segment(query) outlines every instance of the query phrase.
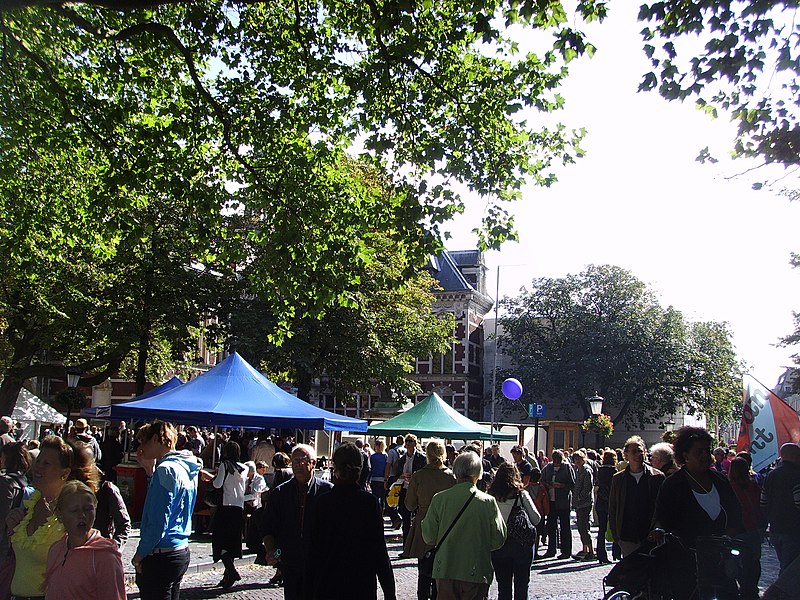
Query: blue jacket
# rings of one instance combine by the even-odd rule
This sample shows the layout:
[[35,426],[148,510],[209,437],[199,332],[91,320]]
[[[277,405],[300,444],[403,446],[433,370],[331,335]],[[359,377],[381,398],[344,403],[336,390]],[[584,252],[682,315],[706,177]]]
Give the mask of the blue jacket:
[[187,545],[192,529],[192,514],[196,500],[200,466],[190,451],[169,452],[157,464],[149,485],[142,516],[140,533],[141,537],[137,552],[141,556],[148,556],[155,548],[179,548]]

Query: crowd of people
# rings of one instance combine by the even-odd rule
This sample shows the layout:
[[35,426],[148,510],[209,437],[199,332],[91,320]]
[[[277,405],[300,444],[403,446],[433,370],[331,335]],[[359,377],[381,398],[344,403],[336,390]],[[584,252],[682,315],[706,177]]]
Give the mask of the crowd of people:
[[0,513],[6,526],[0,528],[0,598],[69,599],[91,597],[115,599],[126,599],[124,572],[121,550],[127,540],[131,527],[129,515],[119,490],[100,467],[101,453],[99,441],[90,435],[88,425],[79,418],[66,440],[46,433],[41,440],[18,440],[13,433],[13,424],[7,416],[0,419],[0,468]]
[[[48,434],[34,446],[15,438],[13,422],[0,418],[0,514],[8,526],[0,535],[0,598],[125,598],[125,583],[120,551],[130,532],[130,520],[112,476],[103,467],[116,460],[115,443],[132,447],[149,480],[134,563],[140,598],[179,598],[181,582],[190,562],[189,542],[196,502],[213,504],[211,526],[213,559],[225,565],[220,587],[228,588],[241,578],[234,563],[242,554],[243,542],[258,554],[257,562],[276,566],[271,585],[283,585],[286,600],[377,598],[378,586],[388,600],[397,596],[384,534],[384,517],[403,535],[402,557],[418,561],[418,599],[485,599],[493,579],[497,578],[499,600],[528,598],[533,561],[554,558],[605,563],[623,559],[668,531],[690,549],[706,535],[729,535],[742,549],[738,588],[741,600],[758,598],[761,546],[768,524],[782,572],[800,565],[800,445],[784,444],[777,465],[766,473],[753,473],[750,455],[712,446],[712,437],[704,428],[682,427],[671,442],[647,447],[639,436],[630,437],[620,449],[558,449],[533,456],[525,446],[514,446],[506,457],[496,443],[483,451],[477,442],[457,448],[434,439],[423,445],[413,433],[398,437],[387,448],[383,440],[342,442],[331,457],[331,477],[320,477],[321,463],[313,444],[296,443],[292,437],[234,431],[216,434],[157,421],[139,428],[135,435],[122,423],[97,436],[79,419],[67,439]],[[669,569],[690,576],[673,579],[673,598],[691,598],[696,567],[690,552],[671,555]],[[573,513],[582,546],[574,554],[571,527]],[[219,494],[216,500],[198,497],[201,482]],[[318,569],[321,563],[348,577],[327,577]]]

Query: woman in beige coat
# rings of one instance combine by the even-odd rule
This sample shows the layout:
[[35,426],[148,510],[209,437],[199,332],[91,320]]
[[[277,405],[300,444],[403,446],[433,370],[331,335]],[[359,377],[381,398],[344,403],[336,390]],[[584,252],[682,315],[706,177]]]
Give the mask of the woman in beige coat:
[[425,543],[422,535],[421,522],[425,517],[433,497],[436,493],[450,488],[457,482],[451,470],[444,467],[445,448],[442,442],[436,441],[430,441],[426,447],[427,465],[412,475],[405,499],[405,506],[412,513],[416,511],[404,549],[403,556],[407,558],[419,558],[418,595],[418,600],[426,600],[436,597],[435,583],[432,577],[433,564],[423,560],[424,554],[432,547]]

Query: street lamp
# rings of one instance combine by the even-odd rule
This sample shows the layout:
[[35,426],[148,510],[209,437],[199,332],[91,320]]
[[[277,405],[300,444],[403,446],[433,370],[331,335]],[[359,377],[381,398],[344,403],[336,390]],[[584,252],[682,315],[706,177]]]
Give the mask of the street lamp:
[[[604,398],[599,396],[595,391],[595,395],[586,399],[590,409],[591,415],[596,416],[602,414],[602,410],[603,406]],[[601,445],[601,434],[597,430],[595,438],[595,446],[599,449]]]
[[76,366],[66,368],[67,387],[72,388],[77,388],[81,378],[82,371]]
[[602,410],[604,399],[603,397],[600,397],[596,391],[594,396],[586,399],[586,400],[589,405],[591,414],[596,416],[602,414]]
[[[81,378],[81,369],[76,366],[66,368],[66,372],[67,390],[72,389],[76,391]],[[73,400],[72,396],[68,394],[66,397],[66,422],[63,436],[65,440],[68,438],[70,426],[70,416]]]
[[494,352],[492,376],[491,395],[491,415],[490,438],[490,444],[493,444],[493,440],[495,421],[496,397],[496,388],[498,353],[498,337],[499,305],[500,301],[499,294],[500,267],[527,266],[524,264],[511,264],[501,265],[497,264],[496,285],[495,308],[494,337]]

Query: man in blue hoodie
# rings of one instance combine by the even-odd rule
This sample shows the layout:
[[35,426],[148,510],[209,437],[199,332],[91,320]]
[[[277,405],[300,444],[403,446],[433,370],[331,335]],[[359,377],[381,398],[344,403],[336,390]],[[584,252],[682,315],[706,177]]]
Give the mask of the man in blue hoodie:
[[132,561],[136,570],[136,581],[142,600],[179,599],[181,580],[189,566],[190,558],[188,541],[192,530],[192,515],[196,500],[200,466],[190,451],[175,452],[177,432],[171,424],[157,421],[142,427],[137,434],[140,444],[137,454],[144,466],[155,464],[144,506],[141,524],[139,545]]

